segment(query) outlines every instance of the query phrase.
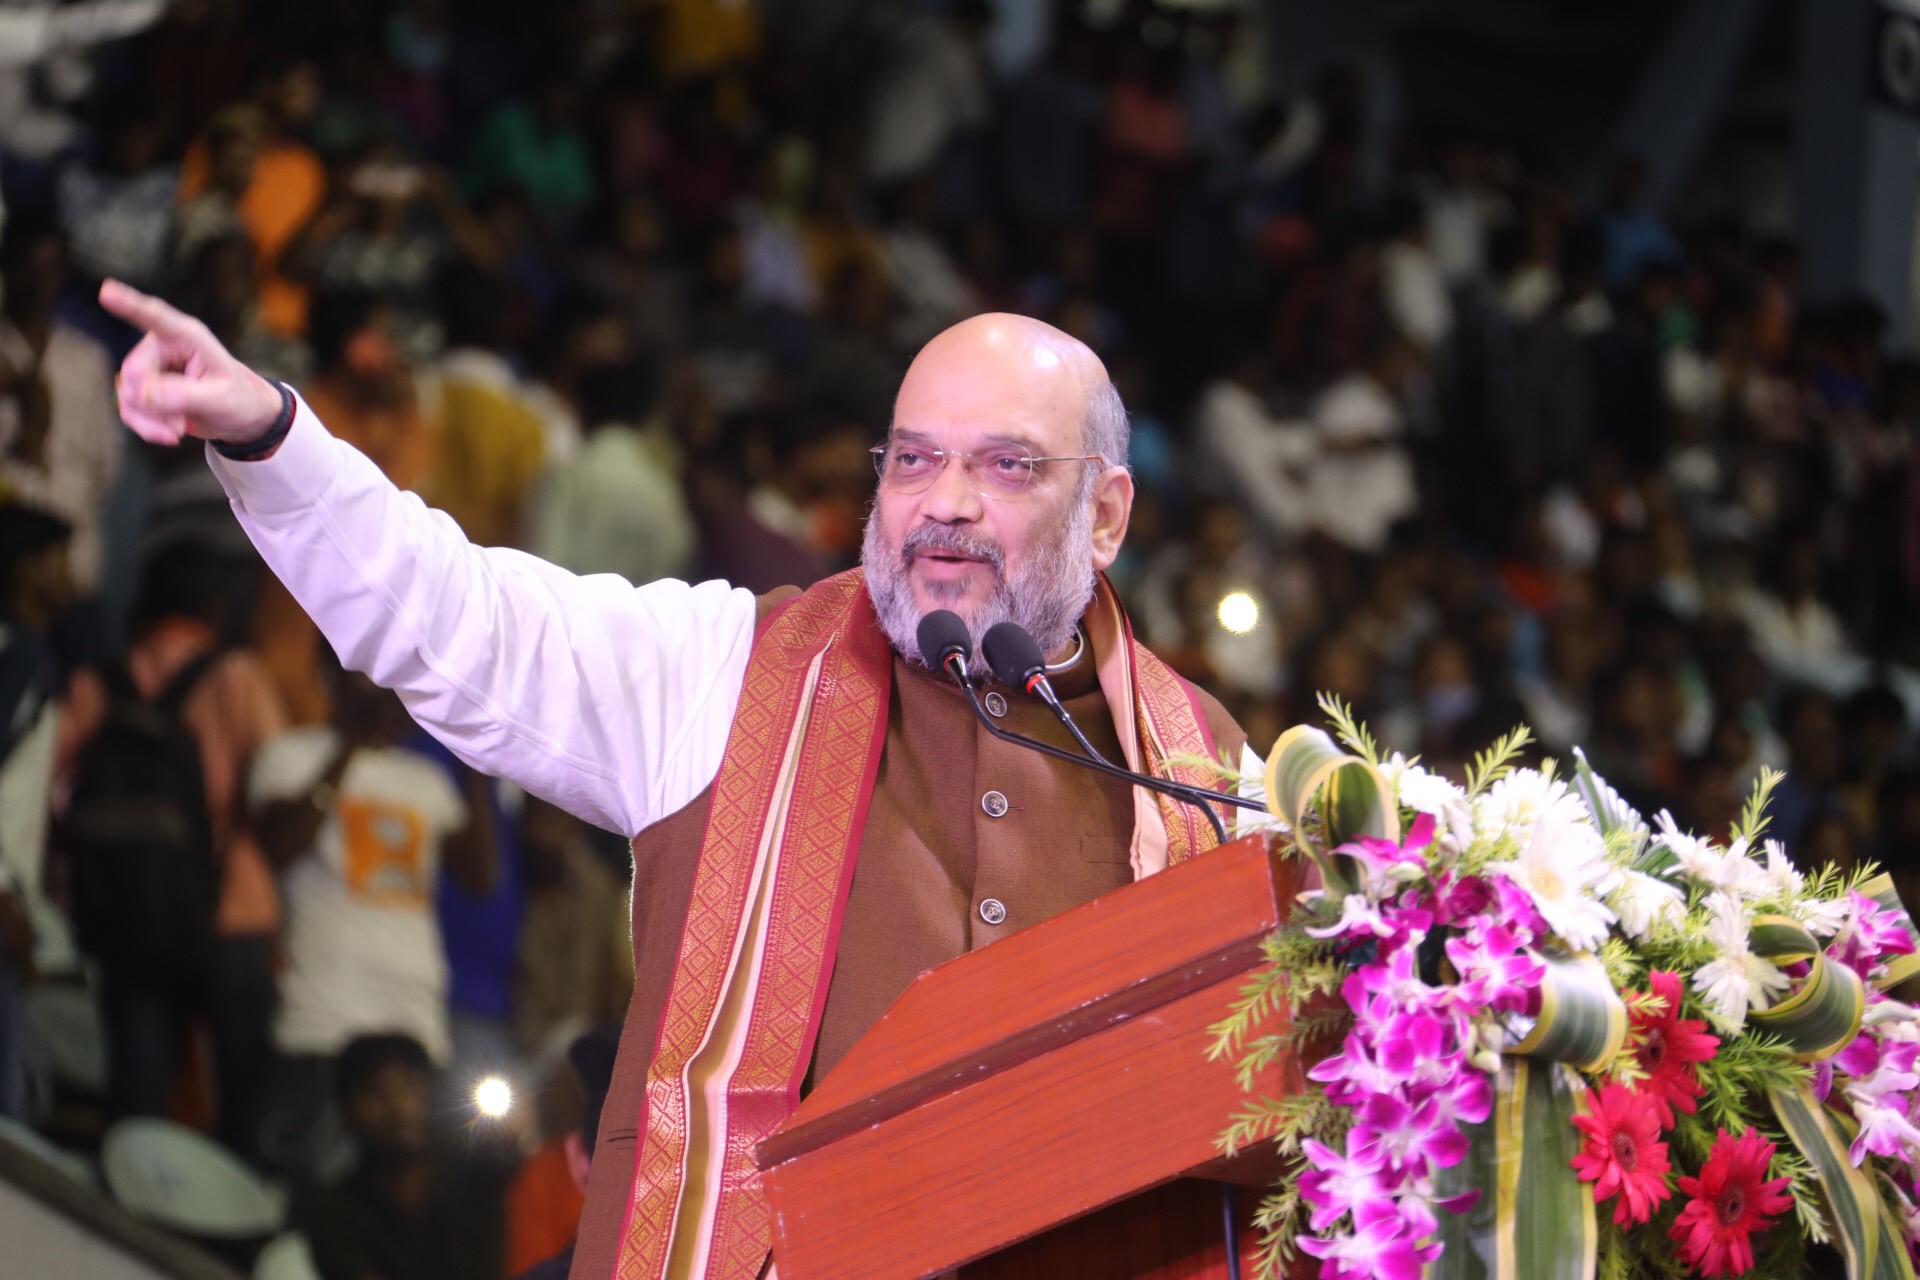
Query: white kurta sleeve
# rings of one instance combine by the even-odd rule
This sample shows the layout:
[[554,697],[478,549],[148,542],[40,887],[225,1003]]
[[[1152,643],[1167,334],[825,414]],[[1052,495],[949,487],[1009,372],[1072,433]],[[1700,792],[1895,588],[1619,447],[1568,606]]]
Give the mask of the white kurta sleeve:
[[604,827],[631,835],[691,801],[716,775],[743,681],[756,615],[753,595],[720,582],[657,581],[637,588],[613,574],[579,577],[516,550],[472,546],[451,518],[394,487],[363,454],[332,436],[301,401],[292,430],[271,459],[233,462],[208,449],[208,458],[253,544],[350,667],[397,691],[414,717],[463,760]]

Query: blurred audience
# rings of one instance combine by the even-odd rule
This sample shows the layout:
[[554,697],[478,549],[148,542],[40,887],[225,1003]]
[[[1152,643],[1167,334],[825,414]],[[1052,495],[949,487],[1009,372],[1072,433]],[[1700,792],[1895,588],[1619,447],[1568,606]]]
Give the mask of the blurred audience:
[[334,1095],[358,1156],[344,1181],[317,1194],[295,1214],[322,1280],[481,1280],[502,1275],[502,1231],[500,1167],[469,1155],[435,1124],[432,1105],[435,1068],[426,1048],[406,1034],[388,1033],[354,1037],[341,1048],[333,1065]]
[[54,223],[10,215],[0,255],[0,429],[0,491],[59,515],[73,527],[71,562],[77,586],[87,596],[98,590],[103,570],[105,505],[119,470],[124,441],[113,399],[113,369],[105,349],[62,316],[59,308],[69,275],[66,243]]
[[257,751],[285,728],[285,715],[257,657],[233,646],[243,602],[230,587],[243,567],[191,543],[158,552],[145,567],[133,609],[125,666],[103,676],[83,671],[72,680],[69,705],[77,741],[64,833],[71,868],[72,904],[81,942],[100,964],[102,1014],[108,1049],[110,1115],[167,1115],[181,1049],[193,1027],[204,1023],[213,1052],[221,1136],[236,1152],[256,1161],[265,1090],[274,1066],[269,1030],[275,1002],[274,952],[281,923],[279,892],[245,817],[246,781]]
[[[990,307],[1035,314],[1092,344],[1130,404],[1139,499],[1116,577],[1144,639],[1227,702],[1261,747],[1337,693],[1393,748],[1450,771],[1520,719],[1557,758],[1576,745],[1642,810],[1723,835],[1761,768],[1787,768],[1771,827],[1802,865],[1882,863],[1920,903],[1920,361],[1889,349],[1888,320],[1871,301],[1809,294],[1794,243],[1743,213],[1689,220],[1652,205],[1638,156],[1544,157],[1520,117],[1502,137],[1376,110],[1415,51],[1271,84],[1257,25],[1214,5],[1057,3],[1023,55],[1007,57],[999,5],[768,5],[742,0],[519,6],[325,2],[312,6],[182,5],[93,51],[88,80],[0,76],[0,271],[0,1112],[45,1118],[43,1086],[22,1087],[19,993],[54,972],[77,985],[70,925],[101,959],[116,1109],[206,1119],[237,1147],[325,1181],[324,1140],[256,1154],[252,1119],[270,1079],[322,1113],[332,1057],[361,1035],[405,1032],[342,1074],[365,1159],[330,1204],[343,1252],[321,1258],[329,1276],[501,1275],[500,1214],[466,1206],[481,1234],[440,1250],[458,1159],[427,1144],[409,1107],[456,1051],[455,1093],[482,1064],[536,1090],[546,1151],[528,1165],[510,1227],[515,1267],[561,1246],[569,1213],[562,1046],[620,1013],[632,980],[620,840],[495,786],[418,741],[397,700],[332,671],[315,629],[248,547],[198,452],[144,448],[113,421],[112,361],[135,339],[92,304],[96,280],[114,274],[181,302],[252,365],[297,387],[330,428],[480,543],[626,579],[717,576],[760,592],[853,564],[903,365],[940,326]],[[151,868],[197,939],[194,965],[147,969],[101,951],[101,921],[141,905],[99,871],[111,854]],[[175,806],[192,853],[102,844],[86,825],[115,788],[128,803]],[[94,764],[142,706],[179,747],[168,770]],[[182,1049],[210,1032],[212,1078]]]
[[626,903],[617,879],[593,848],[586,823],[530,795],[523,802],[520,830],[527,900],[520,926],[519,965],[513,992],[514,1038],[524,1054],[533,1059],[588,1029],[620,1021],[632,994],[633,963]]
[[417,731],[397,696],[358,673],[336,669],[332,725],[288,730],[263,744],[254,763],[248,793],[260,846],[281,875],[285,904],[285,954],[274,1040],[285,1055],[329,1059],[357,1034],[399,1029],[418,1040],[435,1063],[447,1063],[452,1049],[448,1020],[448,966],[433,904],[442,868],[478,896],[488,893],[496,870],[491,810],[482,779],[466,770],[458,787],[435,762],[404,745]]
[[36,973],[36,949],[50,941],[42,935],[59,921],[45,899],[44,873],[59,727],[59,674],[50,637],[56,622],[72,603],[73,585],[69,562],[72,527],[59,517],[26,505],[0,503],[0,1116],[19,1122],[29,1119],[29,1077],[24,1004],[26,986]]
[[578,1099],[577,1121],[530,1156],[508,1193],[508,1274],[523,1280],[566,1280],[572,1263],[573,1245],[595,1148],[600,1119],[611,1084],[618,1041],[618,1030],[607,1028],[580,1035],[567,1046],[566,1058],[571,1087],[564,1092]]

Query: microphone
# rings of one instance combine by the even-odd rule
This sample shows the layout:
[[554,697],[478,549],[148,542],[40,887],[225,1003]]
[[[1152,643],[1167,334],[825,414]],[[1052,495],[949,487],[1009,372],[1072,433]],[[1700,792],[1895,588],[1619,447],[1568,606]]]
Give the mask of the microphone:
[[1213,792],[1115,766],[1096,756],[1088,758],[1003,728],[989,717],[966,673],[966,663],[971,637],[964,622],[950,611],[938,610],[923,617],[915,635],[923,657],[937,657],[940,666],[959,684],[968,697],[977,720],[992,736],[1027,747],[1055,759],[1098,772],[1197,806],[1208,819],[1220,844],[1227,843],[1225,824],[1207,799],[1221,800],[1264,812],[1264,805],[1224,793]]
[[[1088,741],[1053,690],[1046,674],[1046,664],[1038,645],[1029,632],[1011,620],[1005,620],[989,629],[982,641],[983,654],[999,679],[1011,687],[1020,688],[1044,702],[1070,732],[1086,754],[1102,764],[1109,764]],[[1184,798],[1203,807],[1212,802],[1223,802],[1256,812],[1265,812],[1264,804],[1235,794],[1176,782],[1169,784],[1180,789]]]
[[916,639],[922,658],[928,665],[952,672],[952,661],[957,658],[962,666],[955,678],[966,684],[965,664],[973,648],[971,634],[964,621],[955,613],[945,610],[936,610],[925,615],[917,626]]
[[1017,623],[1007,620],[998,623],[988,629],[981,642],[983,656],[997,677],[1011,688],[1021,689],[1044,702],[1089,757],[1104,764],[1111,764],[1092,746],[1053,689],[1047,676],[1045,659],[1033,637]]

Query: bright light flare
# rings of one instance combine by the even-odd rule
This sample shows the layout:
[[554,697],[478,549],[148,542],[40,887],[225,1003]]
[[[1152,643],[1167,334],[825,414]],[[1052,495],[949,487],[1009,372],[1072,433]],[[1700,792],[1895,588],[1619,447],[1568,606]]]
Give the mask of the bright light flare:
[[475,1108],[484,1116],[495,1119],[503,1118],[511,1109],[513,1104],[513,1092],[507,1081],[498,1077],[487,1077],[477,1084],[474,1091]]
[[1223,597],[1219,603],[1217,613],[1218,621],[1223,628],[1236,635],[1243,635],[1251,632],[1257,627],[1260,617],[1260,609],[1257,601],[1245,591],[1234,591]]

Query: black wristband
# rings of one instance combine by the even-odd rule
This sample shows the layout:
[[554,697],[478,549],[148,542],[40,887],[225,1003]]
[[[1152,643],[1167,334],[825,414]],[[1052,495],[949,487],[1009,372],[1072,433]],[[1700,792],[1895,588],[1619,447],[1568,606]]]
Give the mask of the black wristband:
[[284,439],[290,430],[296,415],[296,400],[290,389],[283,383],[275,381],[271,383],[279,393],[282,403],[281,411],[266,432],[251,441],[238,442],[210,441],[212,447],[225,458],[236,461],[255,461],[272,452]]

